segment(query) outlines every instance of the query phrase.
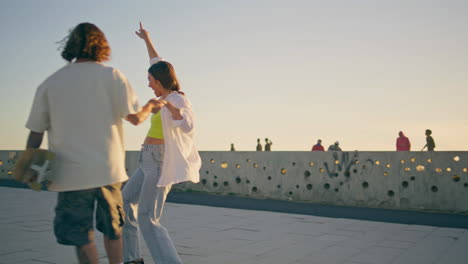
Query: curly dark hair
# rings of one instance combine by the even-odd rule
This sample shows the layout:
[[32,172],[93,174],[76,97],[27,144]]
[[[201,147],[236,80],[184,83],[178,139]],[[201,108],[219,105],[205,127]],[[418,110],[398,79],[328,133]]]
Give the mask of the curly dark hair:
[[69,62],[73,61],[75,59],[86,59],[99,62],[107,61],[110,58],[111,50],[107,40],[103,32],[95,25],[90,23],[82,23],[77,25],[63,41],[66,43],[61,54],[62,57]]

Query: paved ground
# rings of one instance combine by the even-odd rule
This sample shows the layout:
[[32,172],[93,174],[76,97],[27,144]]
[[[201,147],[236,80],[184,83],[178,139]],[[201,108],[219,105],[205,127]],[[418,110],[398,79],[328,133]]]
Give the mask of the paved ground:
[[[169,230],[183,260],[188,264],[232,264],[236,263],[253,264],[291,264],[295,263],[310,264],[329,264],[333,263],[348,264],[371,263],[380,264],[393,263],[423,264],[434,263],[447,264],[468,263],[468,229],[441,227],[452,225],[436,221],[437,226],[415,225],[331,217],[263,211],[237,209],[178,203],[184,201],[176,196],[170,199],[176,203],[167,203],[162,221],[163,225]],[[0,187],[0,263],[36,263],[76,263],[73,248],[56,244],[52,231],[53,208],[55,204],[55,193],[34,191],[23,189]],[[98,236],[99,251],[102,257],[102,263],[107,263],[102,245],[102,237]],[[146,263],[152,263],[146,248],[144,248]],[[436,214],[426,214],[426,218],[437,218]],[[191,194],[193,198],[201,194]],[[216,196],[210,196],[212,200],[216,200]]]

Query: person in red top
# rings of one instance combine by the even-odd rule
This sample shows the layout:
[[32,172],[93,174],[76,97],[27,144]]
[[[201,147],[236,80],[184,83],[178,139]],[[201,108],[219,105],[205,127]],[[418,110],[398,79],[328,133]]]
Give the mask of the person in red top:
[[317,144],[312,147],[312,151],[324,151],[324,147],[321,144],[322,140],[320,139],[318,139]]
[[399,133],[399,137],[397,139],[396,143],[396,147],[397,151],[410,151],[411,147],[411,144],[409,140],[404,134],[401,130]]

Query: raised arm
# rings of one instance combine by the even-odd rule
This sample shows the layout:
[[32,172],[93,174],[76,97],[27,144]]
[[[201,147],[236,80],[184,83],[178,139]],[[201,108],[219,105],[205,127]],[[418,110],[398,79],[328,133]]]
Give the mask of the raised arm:
[[137,36],[144,40],[146,45],[149,57],[149,59],[151,59],[159,56],[153,44],[149,35],[149,32],[143,28],[141,21],[139,24],[140,26],[139,30],[135,32]]

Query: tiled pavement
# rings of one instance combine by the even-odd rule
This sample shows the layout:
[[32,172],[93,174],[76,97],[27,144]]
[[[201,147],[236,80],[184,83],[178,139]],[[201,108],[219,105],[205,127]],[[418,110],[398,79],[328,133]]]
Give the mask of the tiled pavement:
[[[252,264],[256,263],[269,264],[330,264],[334,263],[347,264],[373,263],[378,264],[425,264],[434,263],[447,264],[468,263],[468,232],[464,229],[400,224],[282,213],[234,209],[171,203],[167,203],[162,221],[163,225],[169,230],[183,260],[188,264]],[[49,192],[36,192],[25,189],[0,187],[0,264],[19,263],[35,264],[52,263],[77,263],[73,248],[59,245],[55,241],[52,230],[53,209],[55,205],[56,194]],[[102,237],[98,235],[97,240],[102,263],[107,263],[102,244]],[[145,263],[153,263],[147,249],[143,248]]]

